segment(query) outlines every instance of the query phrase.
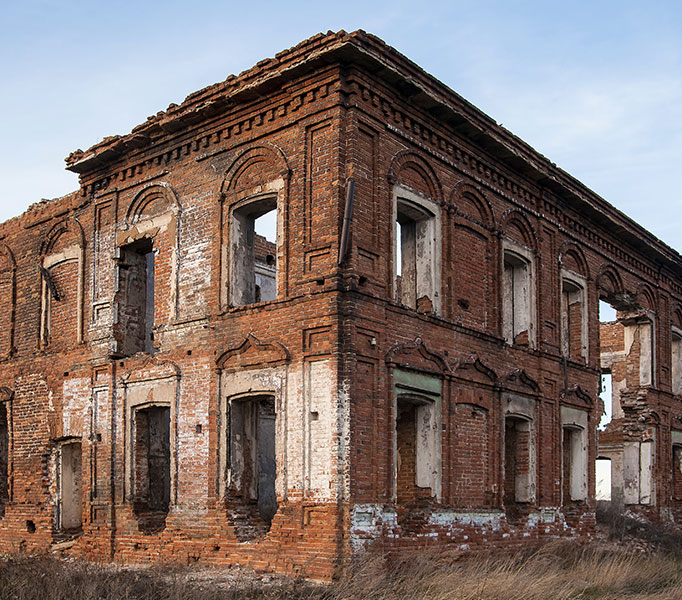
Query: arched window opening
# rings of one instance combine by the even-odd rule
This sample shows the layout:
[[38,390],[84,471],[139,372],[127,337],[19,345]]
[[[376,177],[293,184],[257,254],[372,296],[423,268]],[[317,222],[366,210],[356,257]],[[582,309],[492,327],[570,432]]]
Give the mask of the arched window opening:
[[565,271],[562,275],[561,320],[562,334],[562,352],[565,357],[578,361],[586,361],[588,356],[588,347],[587,308],[585,300],[585,293],[586,283],[583,277]]
[[432,201],[419,195],[397,184],[394,189],[394,221],[393,225],[394,245],[393,253],[394,289],[395,299],[408,307],[423,312],[439,314],[440,310],[440,219],[437,205]]

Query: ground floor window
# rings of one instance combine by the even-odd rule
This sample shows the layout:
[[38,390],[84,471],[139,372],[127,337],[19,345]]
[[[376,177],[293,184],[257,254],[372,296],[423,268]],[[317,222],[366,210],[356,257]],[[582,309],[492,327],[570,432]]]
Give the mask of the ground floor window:
[[245,522],[250,520],[255,528],[267,531],[277,510],[277,501],[275,485],[277,474],[276,451],[276,423],[275,398],[271,395],[259,395],[232,399],[228,405],[228,424],[229,448],[228,465],[229,470],[228,503],[236,514],[240,514]]
[[82,511],[83,507],[82,496],[82,446],[80,441],[70,441],[63,443],[59,446],[58,461],[58,522],[60,531],[70,531],[79,530],[82,526]]
[[168,513],[170,501],[170,408],[166,406],[150,406],[136,409],[134,413],[134,504],[135,512],[139,515],[150,513]]

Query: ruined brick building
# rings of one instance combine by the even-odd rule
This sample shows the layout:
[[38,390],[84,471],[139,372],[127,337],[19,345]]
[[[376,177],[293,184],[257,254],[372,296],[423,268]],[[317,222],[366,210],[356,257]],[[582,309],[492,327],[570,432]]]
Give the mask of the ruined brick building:
[[[205,88],[133,129],[68,157],[67,168],[80,176],[80,190],[57,200],[42,202],[0,226],[0,297],[4,313],[0,343],[0,550],[39,552],[55,548],[75,556],[121,561],[173,560],[248,564],[261,568],[330,578],[352,554],[373,548],[402,551],[433,544],[461,548],[510,545],[559,535],[590,536],[594,526],[595,490],[594,462],[598,456],[613,460],[613,499],[658,518],[674,518],[682,503],[682,260],[679,255],[379,39],[361,32],[318,35],[224,82]],[[601,369],[613,374],[614,417],[597,446]],[[599,328],[599,300],[615,305],[618,319]]]

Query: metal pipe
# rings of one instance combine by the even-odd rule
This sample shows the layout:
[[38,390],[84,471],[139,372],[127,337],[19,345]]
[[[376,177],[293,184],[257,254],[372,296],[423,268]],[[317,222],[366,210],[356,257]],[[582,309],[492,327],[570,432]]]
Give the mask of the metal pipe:
[[354,197],[355,183],[351,179],[348,183],[345,204],[344,218],[342,227],[339,251],[338,260],[339,265],[342,263],[346,256],[348,249],[348,242],[350,230],[350,224],[352,216],[352,212]]

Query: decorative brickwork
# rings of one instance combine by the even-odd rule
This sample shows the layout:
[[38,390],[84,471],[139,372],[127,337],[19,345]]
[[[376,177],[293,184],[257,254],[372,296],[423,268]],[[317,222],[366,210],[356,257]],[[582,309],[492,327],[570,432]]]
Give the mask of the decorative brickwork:
[[[25,214],[0,225],[0,300],[5,311],[0,334],[0,551],[53,551],[100,560],[230,563],[324,579],[337,576],[353,554],[383,550],[407,552],[426,546],[466,548],[508,547],[559,536],[591,537],[594,528],[596,456],[609,457],[618,470],[611,499],[655,518],[682,518],[682,405],[679,398],[682,325],[682,260],[679,255],[378,38],[359,31],[321,34],[160,112],[124,136],[112,137],[67,157],[67,168],[81,175],[79,191],[32,206]],[[602,369],[614,379],[614,419],[595,442],[603,402],[598,398]],[[599,299],[618,309],[617,322],[598,325]],[[270,216],[272,234],[259,236],[257,221]]]

